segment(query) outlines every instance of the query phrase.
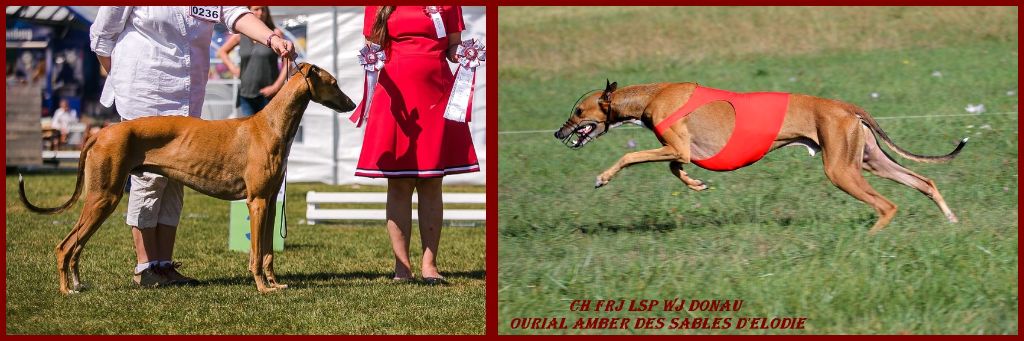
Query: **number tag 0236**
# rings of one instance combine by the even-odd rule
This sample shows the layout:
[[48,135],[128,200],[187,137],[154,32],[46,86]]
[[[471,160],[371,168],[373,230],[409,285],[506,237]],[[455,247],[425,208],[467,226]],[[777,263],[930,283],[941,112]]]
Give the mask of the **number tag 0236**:
[[220,22],[222,13],[221,6],[190,6],[190,12],[191,16],[195,17],[202,20],[212,22]]

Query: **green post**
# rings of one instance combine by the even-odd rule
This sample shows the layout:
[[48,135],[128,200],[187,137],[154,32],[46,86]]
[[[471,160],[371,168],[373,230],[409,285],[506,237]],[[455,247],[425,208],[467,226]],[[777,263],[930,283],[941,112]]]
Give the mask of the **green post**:
[[[245,200],[236,200],[230,202],[229,243],[229,249],[235,251],[244,252],[249,253],[251,242],[250,236],[251,232],[249,211]],[[284,251],[284,239],[281,233],[282,223],[281,223],[284,201],[284,187],[283,185],[275,204],[276,208],[273,230],[273,250],[278,251]]]

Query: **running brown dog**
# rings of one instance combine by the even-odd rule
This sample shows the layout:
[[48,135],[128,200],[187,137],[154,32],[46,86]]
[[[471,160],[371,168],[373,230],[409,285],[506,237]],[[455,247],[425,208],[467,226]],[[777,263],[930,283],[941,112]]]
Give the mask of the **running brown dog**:
[[[708,188],[701,180],[688,177],[682,165],[711,158],[730,145],[743,145],[745,141],[730,140],[734,127],[739,127],[737,119],[738,106],[725,101],[710,101],[680,115],[682,109],[701,87],[694,83],[659,83],[628,86],[618,90],[617,83],[607,82],[604,91],[582,97],[567,121],[554,135],[572,148],[579,148],[619,124],[633,121],[655,131],[663,148],[627,153],[596,178],[596,187],[605,186],[621,169],[637,163],[669,161],[669,171],[696,192]],[[832,183],[857,199],[873,207],[880,216],[868,233],[875,233],[888,225],[895,215],[897,206],[875,191],[860,173],[862,169],[918,190],[933,200],[951,223],[958,221],[931,180],[901,166],[880,148],[873,131],[896,153],[913,161],[933,163],[951,161],[967,143],[964,138],[951,153],[943,156],[924,156],[911,153],[895,145],[874,119],[859,107],[839,101],[798,94],[782,94],[788,96],[788,103],[780,105],[779,123],[768,137],[763,152],[768,152],[784,146],[795,145],[807,147],[812,155],[821,151],[825,173]],[[756,161],[760,154],[746,163],[722,170],[735,169]],[[757,110],[763,105],[753,105]]]
[[75,293],[83,288],[79,274],[79,258],[86,242],[116,208],[130,172],[145,171],[162,174],[201,193],[224,200],[246,199],[251,217],[251,245],[249,270],[253,273],[259,292],[268,292],[288,287],[276,281],[273,270],[272,228],[274,216],[276,194],[282,184],[286,158],[304,112],[311,100],[339,112],[352,111],[356,104],[338,88],[335,78],[329,73],[313,65],[303,63],[265,109],[248,118],[208,121],[190,117],[172,116],[142,118],[119,123],[103,129],[87,141],[81,153],[75,190],[70,199],[61,206],[54,208],[41,208],[29,203],[25,195],[24,182],[19,176],[19,192],[22,203],[33,212],[48,214],[59,213],[71,207],[86,187],[84,208],[79,219],[65,239],[56,246],[60,291],[65,294]]

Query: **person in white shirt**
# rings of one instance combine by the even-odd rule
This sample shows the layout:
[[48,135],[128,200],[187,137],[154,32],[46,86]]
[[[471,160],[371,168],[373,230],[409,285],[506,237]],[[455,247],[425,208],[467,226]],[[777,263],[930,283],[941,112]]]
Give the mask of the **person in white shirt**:
[[54,112],[54,114],[51,120],[51,128],[60,132],[59,142],[60,146],[66,144],[70,126],[78,122],[77,110],[69,107],[69,102],[65,99],[60,99],[59,106]]
[[[295,55],[293,44],[273,32],[257,17],[241,6],[102,6],[90,30],[90,47],[96,53],[103,68],[109,72],[99,102],[107,107],[114,106],[123,120],[152,116],[168,116],[172,115],[200,117],[209,73],[211,39],[215,23],[224,24],[231,33],[238,32],[270,48],[279,55],[292,60]],[[146,172],[132,172],[126,223],[131,226],[137,261],[133,279],[135,284],[144,287],[199,283],[194,279],[182,275],[175,269],[181,265],[173,261],[173,249],[182,206],[183,186],[160,175]]]

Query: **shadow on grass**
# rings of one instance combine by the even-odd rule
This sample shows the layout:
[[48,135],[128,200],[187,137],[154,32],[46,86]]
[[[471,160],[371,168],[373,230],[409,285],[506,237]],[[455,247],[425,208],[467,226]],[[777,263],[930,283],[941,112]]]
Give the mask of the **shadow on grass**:
[[302,250],[309,249],[325,248],[328,245],[325,243],[299,243],[297,242],[289,243],[286,238],[285,249],[288,251]]
[[590,235],[607,233],[668,232],[679,230],[699,230],[733,225],[752,224],[769,224],[787,227],[804,224],[815,220],[813,216],[795,216],[791,214],[770,215],[760,214],[751,210],[736,210],[711,208],[692,212],[680,213],[668,211],[655,211],[645,212],[641,216],[634,218],[623,216],[622,221],[608,221],[586,222],[575,225],[568,225],[564,222],[553,224],[546,228],[536,223],[517,224],[513,223],[501,232],[505,237],[515,237],[541,231],[565,230],[586,235]]
[[[356,271],[357,272],[337,273],[322,272],[306,273],[277,273],[279,281],[293,288],[300,288],[316,286],[330,286],[330,287],[351,285],[355,281],[382,281],[391,282],[392,273]],[[254,285],[253,276],[232,276],[203,280],[199,286],[245,285]],[[483,280],[486,276],[486,271],[482,270],[442,272],[446,279],[468,279]]]
[[599,222],[599,223],[587,226],[578,226],[573,231],[585,234],[614,233],[623,232],[668,232],[676,229],[680,227],[677,223],[664,222],[652,223],[638,223],[634,224],[626,223],[611,223]]

